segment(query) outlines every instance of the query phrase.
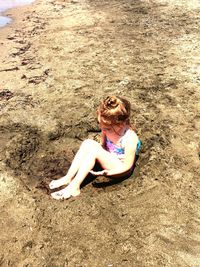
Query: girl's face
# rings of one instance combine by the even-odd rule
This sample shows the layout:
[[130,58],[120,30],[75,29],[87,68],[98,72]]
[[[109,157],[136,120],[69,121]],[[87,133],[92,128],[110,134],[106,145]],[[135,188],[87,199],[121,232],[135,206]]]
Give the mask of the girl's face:
[[113,130],[111,125],[104,124],[101,120],[101,118],[102,117],[98,116],[98,122],[100,127],[103,133],[104,131],[105,133],[108,132],[112,132],[112,130]]
[[102,122],[101,123],[101,119],[99,115],[98,120],[99,124],[102,131],[104,133],[107,135],[121,135],[121,133],[124,129],[125,128],[125,124],[124,123],[120,125],[108,125]]

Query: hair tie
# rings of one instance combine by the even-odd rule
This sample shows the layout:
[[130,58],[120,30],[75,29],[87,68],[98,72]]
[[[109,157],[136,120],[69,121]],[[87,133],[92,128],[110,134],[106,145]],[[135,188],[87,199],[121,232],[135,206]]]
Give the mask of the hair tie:
[[105,99],[105,103],[107,107],[108,108],[116,108],[118,106],[117,99],[109,96]]

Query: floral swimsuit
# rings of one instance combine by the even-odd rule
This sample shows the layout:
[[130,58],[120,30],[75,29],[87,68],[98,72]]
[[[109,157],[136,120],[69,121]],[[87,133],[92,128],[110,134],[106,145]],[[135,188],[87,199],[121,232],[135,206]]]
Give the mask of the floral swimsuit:
[[[125,155],[125,148],[123,143],[124,143],[125,136],[128,132],[128,130],[127,130],[124,135],[120,138],[119,143],[121,145],[117,145],[112,142],[107,136],[106,139],[106,150],[117,155],[120,160],[123,160]],[[139,151],[141,147],[141,142],[142,141],[138,140],[136,151],[136,155],[140,154],[139,153]]]

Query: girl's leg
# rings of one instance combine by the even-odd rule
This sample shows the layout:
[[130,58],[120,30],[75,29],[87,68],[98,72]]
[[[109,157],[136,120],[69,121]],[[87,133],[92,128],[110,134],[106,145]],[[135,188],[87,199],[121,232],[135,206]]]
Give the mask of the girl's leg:
[[88,154],[88,156],[82,162],[82,164],[79,169],[75,177],[70,183],[67,187],[59,191],[55,192],[51,194],[53,198],[58,199],[64,198],[68,198],[72,196],[76,196],[80,194],[80,186],[82,182],[85,178],[89,172],[94,166],[95,162],[94,158],[92,155]]
[[71,165],[67,173],[64,177],[60,177],[62,178],[56,180],[52,180],[49,185],[50,189],[54,189],[62,186],[65,185],[69,184],[73,178],[76,174],[80,167],[80,166],[87,155],[88,152],[87,151],[88,147],[87,146],[88,140],[85,140],[81,145],[73,160]]
[[55,192],[51,194],[53,198],[57,199],[68,198],[72,196],[76,196],[80,194],[80,188],[81,184],[90,171],[92,170],[95,164],[96,160],[98,160],[103,167],[107,169],[111,169],[122,164],[120,160],[114,155],[108,152],[102,148],[100,144],[92,140],[88,140],[86,141],[87,145],[87,155],[82,162],[77,173],[76,173],[75,177],[67,187],[57,192]]

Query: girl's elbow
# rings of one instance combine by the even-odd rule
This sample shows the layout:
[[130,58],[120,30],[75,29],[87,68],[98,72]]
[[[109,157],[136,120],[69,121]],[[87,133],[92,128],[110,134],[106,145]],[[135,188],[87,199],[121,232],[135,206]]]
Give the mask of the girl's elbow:
[[133,159],[127,162],[125,162],[124,167],[127,171],[131,169],[134,165],[135,163],[135,156]]

